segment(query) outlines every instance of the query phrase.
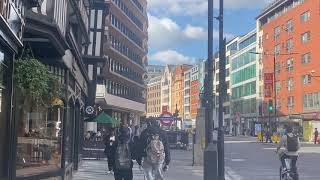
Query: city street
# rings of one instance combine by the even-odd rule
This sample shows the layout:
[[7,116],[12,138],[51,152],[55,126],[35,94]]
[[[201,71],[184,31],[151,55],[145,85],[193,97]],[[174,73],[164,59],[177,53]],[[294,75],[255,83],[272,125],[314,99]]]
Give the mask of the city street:
[[[275,152],[275,144],[258,143],[255,137],[226,137],[225,148],[226,176],[226,180],[273,180],[278,179],[278,177],[280,162]],[[170,166],[169,171],[165,173],[165,180],[203,180],[203,172],[202,167],[192,167],[192,151],[184,151],[172,150],[172,160]],[[298,164],[300,179],[305,180],[318,180],[319,178],[318,168],[316,167],[320,161],[320,145],[317,145],[302,143],[302,147]],[[75,172],[73,180],[83,180],[87,179],[96,180],[112,180],[114,176],[106,174],[107,165],[107,161],[97,161],[87,160],[82,163],[79,171]],[[139,170],[135,164],[134,171],[134,180],[143,180],[143,172]]]
[[[232,179],[237,180],[274,180],[279,178],[279,170],[280,162],[275,152],[275,144],[267,144],[257,143],[256,138],[240,137],[227,137],[226,139],[225,156],[227,173],[232,175]],[[299,159],[297,164],[301,180],[319,180],[319,170],[317,167],[320,161],[320,145],[307,144],[303,143]]]

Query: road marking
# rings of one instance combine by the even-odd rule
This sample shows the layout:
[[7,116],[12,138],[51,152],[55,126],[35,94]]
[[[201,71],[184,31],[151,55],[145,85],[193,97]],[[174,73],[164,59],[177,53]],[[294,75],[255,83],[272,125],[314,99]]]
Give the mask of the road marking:
[[225,168],[226,172],[226,180],[243,180],[243,178],[229,167],[227,167]]

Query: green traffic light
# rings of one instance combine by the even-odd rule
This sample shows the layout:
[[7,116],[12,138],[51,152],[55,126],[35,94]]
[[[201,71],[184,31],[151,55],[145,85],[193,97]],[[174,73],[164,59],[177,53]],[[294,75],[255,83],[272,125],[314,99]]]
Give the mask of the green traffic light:
[[269,111],[272,111],[273,109],[273,107],[271,106],[269,106]]

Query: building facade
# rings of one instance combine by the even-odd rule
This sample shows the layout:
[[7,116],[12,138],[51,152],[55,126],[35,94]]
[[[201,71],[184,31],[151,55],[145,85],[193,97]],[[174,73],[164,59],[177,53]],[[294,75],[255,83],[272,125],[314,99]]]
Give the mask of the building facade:
[[261,80],[262,80],[261,73],[261,69],[259,72],[259,66],[260,64],[257,58],[256,51],[256,30],[254,30],[241,37],[236,38],[234,42],[230,45],[229,51],[230,55],[229,57],[231,65],[231,110],[232,124],[237,131],[236,133],[246,134],[248,130],[253,130],[255,124],[258,120],[259,114],[259,108],[258,108],[262,98],[258,88]]
[[[89,89],[89,80],[86,67],[83,58],[83,51],[89,43],[88,28],[88,13],[89,1],[85,0],[77,1],[73,0],[49,1],[37,1],[1,0],[0,5],[0,59],[6,67],[2,73],[9,73],[2,77],[1,86],[6,88],[2,91],[1,109],[3,121],[1,119],[1,137],[7,140],[0,139],[0,143],[6,143],[0,152],[0,179],[45,179],[50,178],[71,179],[72,171],[78,168],[78,164],[81,157],[81,141],[83,133],[83,122],[85,114],[85,110]],[[25,57],[27,51],[31,52],[33,58],[43,63],[57,79],[62,88],[60,96],[55,99],[58,103],[53,103],[48,107],[43,107],[43,104],[21,104],[21,100],[24,95],[16,88],[12,88],[13,61],[16,57]],[[23,37],[23,44],[20,38]]]
[[191,72],[190,90],[190,119],[194,121],[196,120],[197,113],[198,111],[198,106],[200,101],[199,100],[199,68],[198,64],[197,64],[192,67]]
[[146,72],[147,59],[148,37],[147,28],[148,30],[148,19],[146,11],[147,5],[147,0],[141,0],[127,1],[121,0],[111,0],[106,2],[107,10],[107,14],[104,20],[106,22],[101,35],[89,34],[93,38],[98,37],[103,39],[103,50],[98,46],[92,50],[103,51],[103,57],[105,57],[105,63],[98,78],[97,95],[96,102],[106,113],[122,122],[135,125],[139,123],[140,117],[145,115],[146,93],[145,85],[143,79]]
[[191,105],[191,77],[192,69],[190,69],[184,72],[184,119],[191,119],[190,115]]
[[[214,91],[213,93],[215,97],[215,102],[214,100],[215,105],[214,114],[214,127],[216,127],[218,126],[218,122],[219,94],[219,71],[219,55],[217,52],[214,56],[214,64],[215,62],[214,69],[214,76],[213,83]],[[226,58],[226,87],[227,91],[226,98],[224,101],[223,105],[224,117],[223,115],[224,123],[225,124],[231,124],[229,123],[230,121],[230,67],[229,58]]]
[[177,116],[183,120],[184,118],[184,77],[184,72],[193,67],[189,65],[177,65],[174,72],[172,84],[172,94],[171,92],[172,100],[171,107],[174,108],[173,111],[174,112],[177,110],[179,112],[179,116]]
[[[175,107],[172,107],[172,85],[173,77],[175,69],[175,66],[171,65],[166,65],[164,72],[161,77],[161,108],[166,107],[167,111],[168,111],[171,113],[173,113],[175,111]],[[163,111],[163,109],[160,110]]]
[[13,124],[14,120],[12,117],[13,108],[11,108],[13,101],[13,86],[12,82],[13,76],[13,66],[14,60],[18,57],[18,53],[19,49],[23,46],[22,39],[22,31],[24,27],[24,9],[27,4],[25,4],[21,1],[1,0],[0,3],[0,60],[1,64],[0,99],[0,105],[1,109],[0,114],[0,130],[1,128],[0,137],[0,179],[2,180],[13,179],[15,175],[14,169],[15,163],[15,154],[12,150],[16,148],[16,146],[12,141],[12,137],[16,137]]
[[[265,115],[267,115],[267,105],[269,100],[273,100],[273,104],[276,110],[276,118],[272,115],[274,122],[281,122],[289,120],[292,122],[297,120],[302,125],[304,138],[309,141],[312,136],[312,129],[320,126],[318,112],[320,108],[319,103],[319,95],[320,89],[317,78],[320,74],[320,62],[318,61],[320,54],[316,44],[318,43],[318,36],[320,29],[318,22],[320,18],[319,8],[320,2],[309,0],[287,0],[283,1],[276,1],[267,7],[257,18],[257,28],[260,51],[267,55],[262,56],[263,68],[263,74],[268,73],[275,73],[275,85],[276,92],[272,91],[272,96],[266,96],[266,91],[264,92],[265,96],[263,110]],[[275,72],[272,68],[275,67]]]
[[161,76],[163,74],[165,67],[166,66],[158,65],[149,65],[145,68],[147,69],[146,76],[145,75],[144,80],[147,84],[148,83],[150,79]]
[[158,117],[160,116],[162,111],[161,110],[161,76],[159,76],[157,77],[152,78],[148,81],[147,88],[147,112],[146,117]]

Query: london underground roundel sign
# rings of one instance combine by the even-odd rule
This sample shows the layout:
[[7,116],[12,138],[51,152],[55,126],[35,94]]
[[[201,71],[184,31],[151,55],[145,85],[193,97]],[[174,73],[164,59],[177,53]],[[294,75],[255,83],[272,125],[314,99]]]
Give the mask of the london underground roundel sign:
[[161,124],[165,126],[169,126],[174,122],[174,118],[170,112],[163,112],[160,116],[160,120]]

